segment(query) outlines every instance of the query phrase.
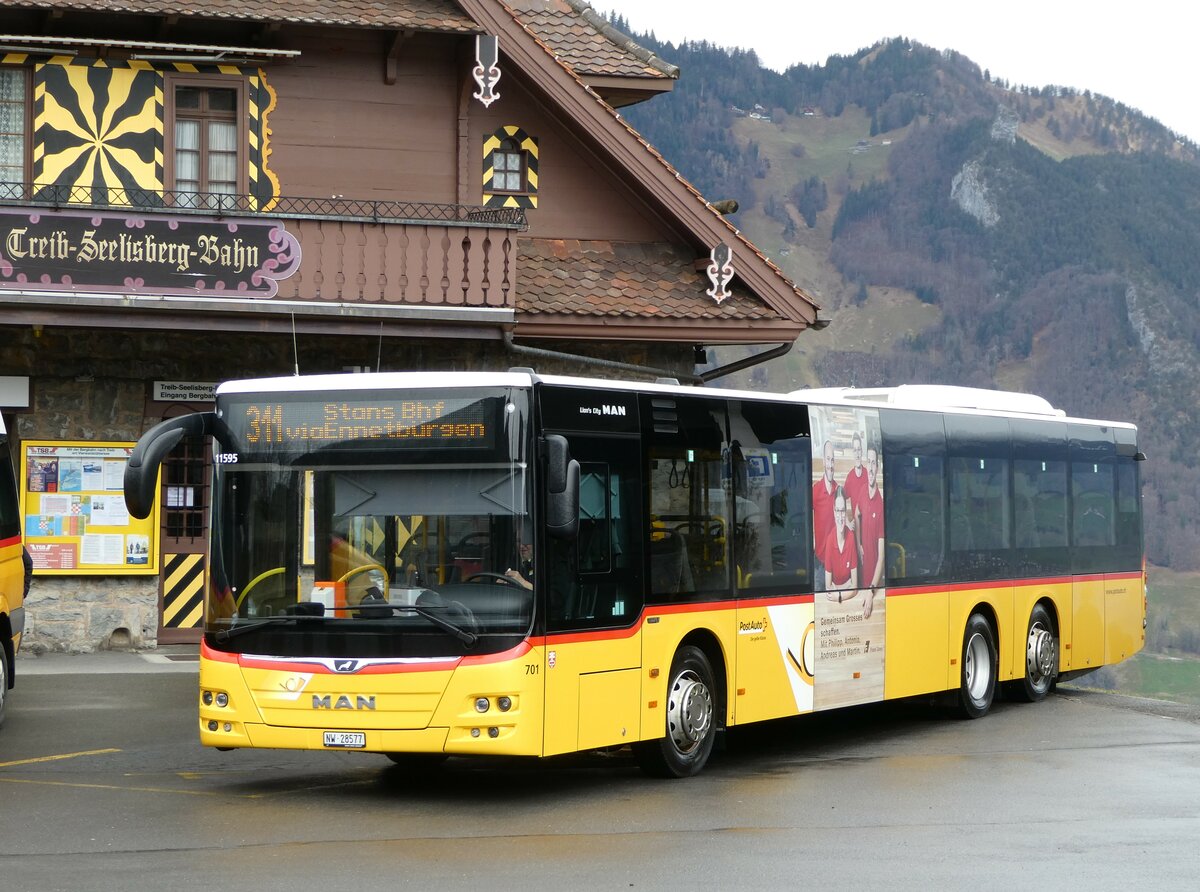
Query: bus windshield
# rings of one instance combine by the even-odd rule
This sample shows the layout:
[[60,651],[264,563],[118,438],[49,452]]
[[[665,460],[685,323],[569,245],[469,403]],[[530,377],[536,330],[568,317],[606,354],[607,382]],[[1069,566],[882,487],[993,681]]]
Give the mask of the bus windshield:
[[381,658],[453,656],[501,651],[529,632],[532,621],[532,532],[527,464],[527,391],[505,388],[442,390],[221,394],[216,407],[222,426],[215,440],[211,573],[204,627],[210,644],[220,650],[287,656]]

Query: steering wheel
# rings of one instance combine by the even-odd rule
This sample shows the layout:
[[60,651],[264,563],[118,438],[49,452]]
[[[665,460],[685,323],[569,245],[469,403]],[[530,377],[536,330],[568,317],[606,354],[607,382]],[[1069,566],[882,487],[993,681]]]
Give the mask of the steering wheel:
[[[387,572],[385,568],[378,564],[365,564],[354,568],[343,574],[336,582],[343,583],[347,583],[352,579],[364,573],[371,571],[378,571],[383,587],[381,593],[385,601],[388,599],[388,585]],[[347,601],[349,604],[349,597]]]
[[517,581],[504,574],[488,572],[478,572],[467,577],[463,580],[464,584],[481,580],[499,583],[519,588],[523,588]]

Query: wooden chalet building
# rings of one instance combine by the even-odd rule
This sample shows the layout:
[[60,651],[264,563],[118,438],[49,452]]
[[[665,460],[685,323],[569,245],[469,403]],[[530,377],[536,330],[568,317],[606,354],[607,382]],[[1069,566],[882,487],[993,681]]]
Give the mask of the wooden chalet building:
[[817,321],[817,307],[622,119],[619,108],[671,90],[679,71],[615,31],[582,0],[147,0],[17,0],[0,6],[0,400],[22,475],[25,533],[37,564],[25,642],[33,649],[89,649],[196,640],[204,575],[208,466],[204,443],[183,443],[165,466],[160,510],[148,530],[123,517],[116,482],[124,448],[155,421],[205,406],[215,382],[234,377],[355,370],[536,368],[545,371],[698,378],[696,362],[706,346],[755,345],[756,356],[774,355]]

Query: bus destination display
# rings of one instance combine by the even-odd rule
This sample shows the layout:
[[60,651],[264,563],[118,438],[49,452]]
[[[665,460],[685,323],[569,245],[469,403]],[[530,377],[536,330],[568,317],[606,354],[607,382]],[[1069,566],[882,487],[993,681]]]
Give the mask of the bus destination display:
[[251,451],[293,448],[300,451],[336,444],[407,446],[418,448],[436,446],[490,447],[494,442],[497,413],[496,398],[477,399],[432,397],[416,399],[374,400],[331,398],[315,401],[281,401],[265,398],[245,403],[233,403],[225,406],[224,419],[236,441],[244,442]]

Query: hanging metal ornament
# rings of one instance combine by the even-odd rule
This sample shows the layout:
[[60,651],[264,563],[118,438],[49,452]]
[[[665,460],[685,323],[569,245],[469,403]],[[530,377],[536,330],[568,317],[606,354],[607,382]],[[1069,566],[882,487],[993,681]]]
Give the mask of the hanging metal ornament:
[[731,247],[724,243],[718,243],[711,251],[711,262],[707,268],[707,274],[713,286],[705,292],[719,304],[731,295],[727,287],[734,275],[734,269],[732,264],[733,254]]
[[500,94],[495,91],[495,86],[502,74],[498,66],[498,35],[477,35],[476,40],[476,65],[473,71],[473,76],[480,89],[472,95],[486,107],[499,98]]

